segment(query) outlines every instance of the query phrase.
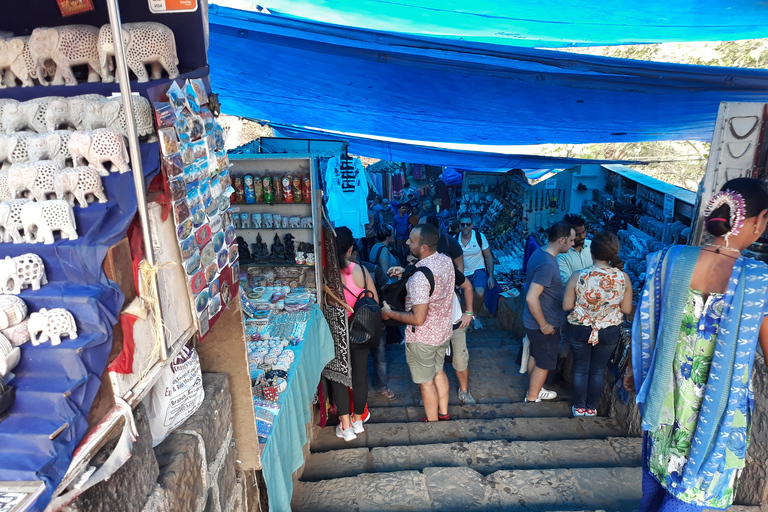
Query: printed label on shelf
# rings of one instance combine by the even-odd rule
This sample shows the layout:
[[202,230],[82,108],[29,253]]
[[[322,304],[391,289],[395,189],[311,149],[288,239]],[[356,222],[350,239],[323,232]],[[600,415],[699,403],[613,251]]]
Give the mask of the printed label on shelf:
[[664,217],[673,217],[674,215],[675,197],[669,194],[665,194],[664,199],[664,206],[663,213]]
[[166,13],[189,12],[193,12],[197,10],[198,4],[197,0],[149,0],[149,8],[152,13]]

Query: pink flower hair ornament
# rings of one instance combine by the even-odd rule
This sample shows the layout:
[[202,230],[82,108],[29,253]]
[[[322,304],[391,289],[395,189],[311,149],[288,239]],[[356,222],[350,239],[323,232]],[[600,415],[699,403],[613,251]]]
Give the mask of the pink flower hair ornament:
[[712,196],[704,212],[704,216],[707,222],[715,220],[725,220],[720,218],[710,218],[711,213],[723,205],[728,205],[730,212],[730,217],[729,222],[731,229],[723,235],[727,247],[729,237],[738,234],[744,223],[746,216],[745,203],[743,198],[739,193],[729,190],[724,190]]

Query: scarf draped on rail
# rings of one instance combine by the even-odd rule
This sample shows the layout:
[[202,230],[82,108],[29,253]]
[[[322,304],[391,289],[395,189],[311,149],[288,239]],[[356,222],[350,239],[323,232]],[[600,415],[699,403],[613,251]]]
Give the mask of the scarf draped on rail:
[[[348,387],[352,386],[348,330],[347,310],[332,298],[323,293],[322,310],[330,329],[334,343],[334,357],[326,366],[322,372],[322,376],[332,381],[337,382]],[[332,228],[324,221],[322,226],[323,240],[323,281],[335,296],[343,300],[344,296],[334,234]]]
[[[726,461],[726,447],[730,441],[734,412],[749,407],[750,417],[752,404],[748,399],[749,378],[743,383],[744,370],[752,367],[759,330],[766,311],[766,294],[768,290],[768,266],[764,263],[742,257],[735,261],[728,284],[714,354],[700,413],[689,456],[682,474],[682,487],[703,487],[727,469],[743,466],[746,449],[735,456],[741,458],[735,463]],[[638,404],[643,417],[642,430],[652,430],[663,424],[672,424],[674,417],[662,411],[665,394],[674,384],[672,367],[687,294],[700,249],[686,246],[676,246],[648,256],[647,278],[633,322],[632,355]],[[714,494],[725,492],[715,482]]]

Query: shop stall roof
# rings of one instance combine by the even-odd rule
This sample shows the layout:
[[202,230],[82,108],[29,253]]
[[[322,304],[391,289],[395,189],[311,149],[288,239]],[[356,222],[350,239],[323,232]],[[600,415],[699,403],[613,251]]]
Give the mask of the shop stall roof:
[[[521,145],[547,143],[593,143],[668,140],[711,140],[719,105],[723,101],[768,102],[768,70],[686,65],[610,58],[547,50],[361,29],[214,6],[209,10],[211,80],[226,113],[275,123],[416,141],[494,145]],[[384,157],[405,162],[413,159]],[[482,167],[505,167],[487,163]]]
[[292,138],[341,140],[347,142],[349,153],[379,159],[399,162],[418,163],[444,167],[449,166],[469,170],[527,168],[558,168],[584,164],[601,164],[606,163],[637,164],[641,162],[629,161],[616,161],[553,157],[534,155],[498,153],[499,152],[458,150],[404,142],[396,142],[356,136],[350,134],[336,133],[282,125],[272,124],[275,134]]
[[271,0],[265,4],[273,14],[278,12],[328,23],[418,34],[450,37],[534,47],[564,47],[569,46],[656,43],[675,41],[712,41],[760,38],[765,36],[765,26],[768,21],[768,6],[760,0],[740,0],[725,2],[721,0],[701,0],[697,2],[669,2],[665,0],[649,0],[641,3],[624,0],[605,0],[597,10],[592,0],[574,0],[558,3],[554,10],[551,3],[536,0],[518,0],[513,6],[506,0],[400,0],[395,4],[389,0]]
[[623,165],[612,165],[603,165],[604,168],[650,188],[674,197],[691,205],[695,204],[697,195],[695,192],[672,185],[664,182],[638,171],[634,170]]

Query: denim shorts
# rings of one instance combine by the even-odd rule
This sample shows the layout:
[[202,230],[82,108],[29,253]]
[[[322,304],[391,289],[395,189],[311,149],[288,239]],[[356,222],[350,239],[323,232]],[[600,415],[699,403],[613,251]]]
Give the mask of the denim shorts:
[[481,288],[485,289],[488,285],[488,276],[487,272],[483,269],[478,269],[470,275],[465,278],[470,281],[473,287],[473,289],[477,288]]

